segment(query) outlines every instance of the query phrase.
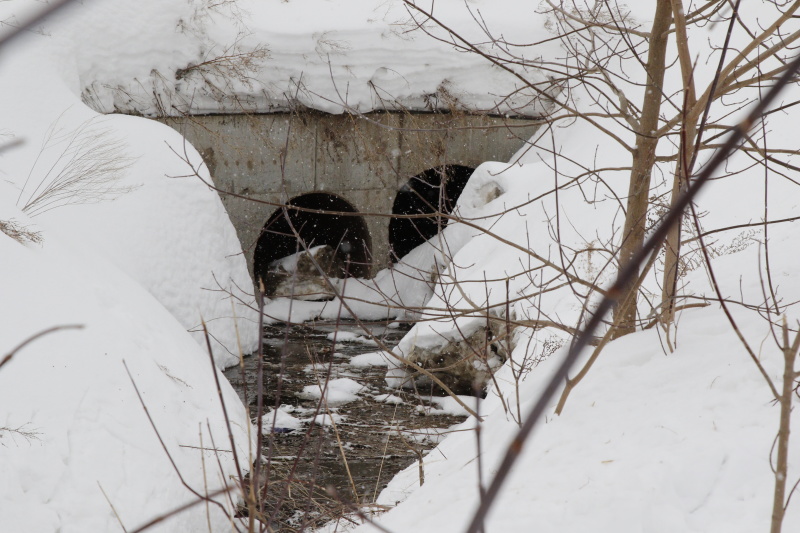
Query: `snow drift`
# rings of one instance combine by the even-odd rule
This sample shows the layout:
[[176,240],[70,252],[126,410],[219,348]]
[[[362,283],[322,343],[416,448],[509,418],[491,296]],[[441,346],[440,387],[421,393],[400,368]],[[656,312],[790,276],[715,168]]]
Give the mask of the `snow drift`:
[[[207,189],[193,173],[208,178],[198,154],[172,129],[142,118],[118,116],[100,117],[80,101],[80,79],[106,45],[87,34],[56,32],[30,35],[0,50],[0,143],[20,142],[0,152],[0,221],[23,231],[16,239],[0,231],[0,354],[4,356],[42,330],[65,325],[80,325],[82,329],[57,331],[25,345],[0,370],[0,522],[4,531],[111,531],[123,526],[131,529],[208,493],[228,488],[251,463],[250,422],[242,403],[216,368],[236,363],[240,350],[252,351],[258,339],[251,284],[236,235],[216,193]],[[211,505],[197,505],[157,526],[153,532],[230,527],[230,496],[219,493]],[[213,340],[213,360],[198,325],[205,319]],[[19,9],[20,2],[9,2],[0,7],[0,20]],[[230,420],[230,434],[223,415],[223,401]],[[141,391],[142,406],[133,385]]]
[[[0,468],[3,472],[0,488],[0,523],[5,531],[112,531],[119,527],[114,513],[130,529],[196,498],[182,483],[201,494],[226,487],[237,474],[232,454],[206,451],[215,447],[230,450],[231,445],[213,375],[217,371],[209,356],[151,294],[87,245],[62,235],[57,228],[46,228],[44,246],[24,245],[0,233],[0,280],[3,297],[0,307],[0,354],[4,355],[31,336],[53,326],[78,325],[83,329],[58,331],[37,339],[17,352],[0,370]],[[223,399],[229,415],[237,454],[244,468],[249,464],[249,419],[237,395],[220,374]],[[206,527],[206,507],[201,505],[166,522],[152,531],[169,531]],[[210,519],[219,529],[229,523],[227,497],[216,497],[222,506],[210,506]],[[0,216],[28,226],[33,221],[6,204],[0,211]],[[135,383],[156,428],[152,427],[133,387]],[[159,434],[167,450],[161,449]]]
[[[205,187],[197,176],[208,180],[208,172],[199,155],[177,132],[161,124],[141,118],[114,115],[102,117],[81,103],[76,93],[78,72],[76,64],[91,58],[74,54],[71,39],[57,36],[35,36],[2,51],[0,66],[5,80],[0,89],[2,101],[5,139],[24,143],[0,154],[2,178],[16,187],[8,196],[33,216],[36,225],[59,227],[64,233],[93,246],[150,291],[204,347],[201,319],[208,324],[218,365],[229,366],[238,360],[239,344],[245,354],[253,351],[258,338],[251,283],[236,234],[217,194]],[[102,49],[102,42],[95,42],[95,48]],[[233,317],[237,317],[238,339]],[[38,204],[29,205],[42,196]]]

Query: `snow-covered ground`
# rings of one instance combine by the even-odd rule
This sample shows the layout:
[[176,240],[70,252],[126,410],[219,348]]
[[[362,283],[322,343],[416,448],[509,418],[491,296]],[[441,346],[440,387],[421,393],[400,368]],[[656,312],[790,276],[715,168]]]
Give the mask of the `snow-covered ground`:
[[[610,345],[584,383],[577,387],[561,417],[548,414],[533,434],[486,524],[487,531],[623,531],[628,532],[709,531],[746,532],[766,529],[771,515],[773,477],[769,460],[779,415],[764,381],[717,309],[689,310],[680,317],[678,349],[665,354],[657,330],[634,334]],[[387,506],[406,500],[379,520],[389,531],[463,531],[478,500],[478,467],[482,465],[484,480],[490,479],[510,438],[516,433],[513,378],[506,368],[497,376],[511,412],[506,412],[495,394],[483,403],[482,459],[476,462],[476,438],[474,432],[455,432],[426,457],[424,485],[418,489],[418,468],[415,464],[394,479],[378,500]],[[523,413],[527,410],[560,357],[555,355],[532,371],[519,387]],[[768,339],[761,357],[773,380],[781,377],[782,356]],[[766,331],[749,317],[736,314],[751,340],[763,340]],[[794,531],[800,521],[800,508],[791,504],[784,531]],[[793,484],[798,476],[796,467],[789,473]],[[370,525],[359,531],[376,531]]]
[[[520,461],[486,521],[487,531],[754,531],[769,528],[772,510],[776,437],[780,412],[766,381],[716,302],[705,307],[685,309],[669,332],[657,327],[612,342],[570,397],[562,415],[555,416],[556,396],[523,452]],[[395,349],[402,355],[418,347],[434,348],[467,336],[487,324],[481,306],[501,316],[579,325],[588,288],[558,284],[555,268],[540,267],[549,260],[557,267],[567,263],[577,276],[603,286],[614,272],[603,249],[621,229],[619,204],[626,194],[630,153],[586,121],[569,119],[544,135],[513,164],[487,163],[477,169],[455,208],[470,224],[450,224],[438,238],[450,255],[421,317],[431,320],[416,325]],[[396,508],[376,518],[389,531],[463,531],[479,499],[479,479],[488,484],[517,430],[520,415],[528,411],[566,351],[552,349],[570,338],[563,331],[518,331],[513,360],[530,368],[517,375],[507,363],[494,378],[487,401],[482,403],[481,456],[474,431],[456,431],[426,457],[424,486],[419,486],[419,467],[415,464],[394,479],[378,502]],[[706,238],[716,279],[740,330],[773,384],[782,383],[783,363],[775,312],[769,317],[763,306],[773,288],[788,323],[797,330],[800,292],[795,223],[769,226],[767,262],[764,227],[735,228]],[[697,203],[703,231],[798,216],[797,169],[766,172],[742,152],[730,159],[723,172],[736,175],[711,183]],[[715,297],[707,270],[698,259],[696,239],[684,247],[688,263],[680,280],[683,303],[696,304]],[[790,113],[773,114],[764,129],[771,147],[784,150],[792,164],[796,121]],[[616,72],[629,100],[639,102],[643,89],[632,75],[636,67],[629,63]],[[707,50],[707,40],[724,38],[724,24],[693,30],[693,50]],[[650,301],[643,301],[639,311],[646,317],[660,300],[660,280],[651,275],[642,287]],[[800,512],[793,497],[788,504],[783,531],[800,528]],[[747,4],[745,20],[768,19],[769,4]],[[621,140],[633,141],[631,132],[608,119],[599,124]],[[656,192],[670,186],[670,165],[661,164],[655,174]],[[798,480],[797,454],[789,453],[789,491]],[[667,75],[665,93],[675,95],[681,87],[680,75]],[[603,169],[600,180],[568,180],[593,168]],[[590,93],[577,87],[574,101],[592,110]],[[714,70],[700,68],[694,76],[699,88],[709,82]],[[799,97],[797,87],[789,87],[779,102],[786,105]],[[741,50],[747,35],[737,27],[732,46]],[[400,364],[388,374],[399,383],[408,376]],[[647,29],[648,7],[641,5],[636,12]],[[719,118],[732,110],[717,104],[710,115]],[[674,153],[674,146],[663,143],[659,155]],[[378,531],[367,523],[357,531]]]
[[[0,530],[112,531],[119,520],[129,529],[192,499],[161,447],[133,388],[134,382],[184,481],[200,493],[221,488],[235,472],[232,455],[201,452],[200,447],[230,448],[210,360],[196,329],[202,317],[211,329],[217,366],[228,365],[254,346],[257,336],[242,252],[219,199],[195,179],[181,178],[200,157],[170,129],[134,116],[98,116],[96,110],[151,114],[207,111],[284,109],[296,103],[331,112],[399,106],[480,109],[508,113],[544,111],[542,104],[525,96],[496,107],[519,82],[472,56],[410,30],[401,2],[197,2],[145,0],[125,3],[98,0],[76,4],[40,31],[0,51],[0,142],[22,140],[25,144],[0,151],[0,219],[39,233],[43,242],[19,242],[0,232],[0,358],[39,330],[78,323],[84,329],[56,331],[22,348],[0,371]],[[669,335],[658,327],[612,342],[570,398],[561,417],[549,414],[533,435],[486,525],[488,531],[756,531],[769,527],[773,479],[770,464],[779,411],[764,380],[716,305],[682,311]],[[585,301],[571,284],[527,299],[533,288],[549,283],[552,269],[538,268],[544,259],[560,265],[559,245],[591,250],[574,263],[575,274],[601,285],[613,274],[601,249],[617,235],[621,221],[617,196],[626,194],[630,154],[583,122],[570,121],[512,163],[488,162],[476,170],[455,211],[470,223],[455,224],[372,281],[346,280],[346,302],[292,302],[292,319],[345,316],[403,318],[410,314],[431,319],[413,328],[397,352],[471,334],[485,322],[477,306],[520,319],[578,324]],[[478,467],[488,481],[525,412],[562,356],[566,333],[518,333],[513,358],[520,363],[551,354],[518,378],[507,364],[499,371],[482,410],[482,456],[477,460],[475,431],[453,432],[425,461],[426,484],[419,488],[417,464],[400,474],[379,498],[386,505],[406,501],[379,519],[390,531],[460,531],[478,499]],[[727,167],[745,169],[740,175],[712,183],[699,203],[705,230],[760,220],[768,197],[770,220],[797,214],[796,170],[771,178],[765,194],[763,170],[739,156]],[[725,298],[762,305],[766,270],[762,228],[714,234],[712,263]],[[436,2],[442,19],[473,38],[477,23],[463,5],[480,8],[483,19],[513,44],[547,36],[546,21],[529,1]],[[770,275],[790,324],[796,324],[800,273],[794,225],[780,224],[769,228]],[[780,381],[780,354],[763,314],[733,304],[734,318],[772,380]],[[249,464],[247,413],[223,378],[222,389],[241,466]],[[162,531],[200,530],[210,511],[213,531],[227,530],[225,514],[199,505],[159,526]],[[35,201],[43,186],[99,166],[105,179]],[[790,113],[769,118],[770,144],[791,150],[795,129]],[[705,268],[689,266],[681,290],[699,299],[712,294]],[[37,1],[0,2],[0,20],[39,6]],[[567,178],[599,166],[602,181],[566,187]],[[783,531],[800,529],[800,510],[792,499]],[[350,400],[360,391],[343,381],[330,390]],[[552,41],[529,52],[552,59],[560,52]],[[629,79],[625,96],[638,103],[642,88]],[[267,312],[285,316],[290,303],[276,300]],[[714,27],[697,30],[696,44],[721,31]],[[646,23],[650,4],[641,3],[634,14]],[[759,18],[758,1],[748,5],[747,21]],[[670,95],[680,87],[679,75],[666,79]],[[789,487],[800,474],[791,454]],[[383,354],[354,363],[387,364]],[[657,296],[658,280],[651,279],[644,289]],[[622,139],[632,139],[629,131],[608,125]],[[297,425],[286,412],[280,427]],[[699,69],[697,83],[707,82],[708,71]]]
[[[233,451],[243,472],[251,464],[250,420],[237,395],[216,368],[237,363],[240,352],[250,353],[258,342],[257,320],[252,305],[252,284],[233,228],[218,197],[195,178],[172,177],[189,174],[189,164],[200,164],[199,154],[170,128],[140,117],[99,115],[82,103],[80,81],[93,61],[125,64],[126,57],[102,58],[109,44],[91,33],[69,33],[75,13],[0,50],[0,221],[28,232],[17,240],[0,231],[0,360],[33,335],[56,326],[77,325],[82,329],[57,330],[24,346],[0,370],[0,531],[69,532],[129,530],[198,498],[232,485],[238,477]],[[219,531],[229,524],[233,498],[217,493],[214,505],[198,505],[154,527],[152,531],[188,531],[211,525]],[[41,9],[40,2],[2,2],[0,20],[11,22],[22,7]],[[97,28],[125,18],[106,3],[105,19],[94,19]],[[212,361],[201,326],[206,321],[213,351]],[[127,57],[147,58],[141,51],[131,50]],[[230,421],[230,435],[224,416],[223,401]],[[218,394],[215,375],[222,383]]]
[[228,366],[238,360],[237,337],[232,325],[234,316],[239,317],[239,339],[246,354],[255,347],[257,326],[252,306],[252,286],[236,235],[218,196],[193,177],[180,177],[191,173],[190,164],[200,167],[200,155],[173,130],[154,121],[121,115],[101,116],[81,103],[73,88],[58,74],[57,67],[68,59],[42,37],[6,49],[2,55],[4,79],[0,92],[3,101],[4,139],[23,143],[2,153],[2,179],[14,188],[5,196],[30,216],[35,228],[59,227],[64,236],[93,246],[155,296],[204,346],[201,319],[207,322],[218,364]]
[[[113,531],[119,529],[118,520],[129,530],[195,499],[191,490],[209,494],[231,483],[236,471],[231,452],[213,453],[211,449],[232,450],[214,378],[215,369],[209,355],[186,332],[183,326],[143,287],[86,242],[66,237],[55,227],[40,227],[45,240],[42,246],[21,244],[0,233],[0,274],[2,297],[0,308],[0,354],[4,355],[34,334],[56,326],[80,325],[83,329],[55,331],[23,347],[0,370],[0,525],[3,531]],[[248,444],[249,420],[240,400],[222,376],[218,373],[239,459],[246,469],[250,452]],[[206,508],[203,504],[164,523],[152,531],[175,531],[206,527]],[[220,529],[228,523],[229,499],[224,496],[216,498],[223,506],[210,506],[210,522]],[[0,219],[12,216],[21,224],[33,223],[5,201]],[[138,387],[144,406],[139,402],[134,386]],[[11,192],[3,186],[3,199]],[[159,443],[160,434],[169,456]]]

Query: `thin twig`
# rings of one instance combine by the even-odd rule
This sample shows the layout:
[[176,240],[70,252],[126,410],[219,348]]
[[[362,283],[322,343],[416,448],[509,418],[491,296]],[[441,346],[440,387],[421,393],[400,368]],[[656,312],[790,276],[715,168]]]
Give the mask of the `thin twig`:
[[74,325],[65,325],[52,327],[39,332],[31,336],[15,347],[0,360],[0,368],[11,361],[15,354],[30,343],[39,338],[60,330],[73,329],[84,329],[83,325],[72,324]]

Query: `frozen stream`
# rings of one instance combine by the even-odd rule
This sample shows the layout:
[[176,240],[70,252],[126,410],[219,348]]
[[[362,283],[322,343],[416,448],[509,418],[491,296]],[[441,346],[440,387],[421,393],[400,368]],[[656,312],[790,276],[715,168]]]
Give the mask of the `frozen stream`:
[[[370,506],[388,482],[398,471],[415,462],[438,442],[447,428],[461,421],[463,417],[445,414],[439,406],[444,399],[388,389],[384,380],[386,366],[378,355],[360,355],[376,352],[379,348],[354,323],[335,324],[328,322],[289,327],[283,326],[265,326],[264,355],[264,404],[266,413],[279,402],[281,410],[301,423],[300,428],[278,427],[272,432],[272,416],[266,417],[263,455],[267,459],[269,474],[266,501],[270,512],[274,512],[275,501],[286,499],[277,513],[279,524],[275,530],[293,531],[319,524],[341,512],[342,506],[332,494],[344,500]],[[327,408],[303,392],[305,386],[316,388],[329,377],[330,381],[350,378],[363,387],[349,402]],[[256,412],[256,391],[258,359],[252,356],[245,359],[244,380],[240,367],[229,368],[225,373],[254,416]],[[391,348],[397,343],[405,331],[370,325],[371,333]],[[329,417],[317,417],[324,425],[310,423],[317,413]],[[281,379],[281,358],[285,355],[284,371]],[[335,330],[339,339],[335,345],[331,335]],[[280,380],[280,398],[276,398]],[[331,414],[336,427],[330,424]]]

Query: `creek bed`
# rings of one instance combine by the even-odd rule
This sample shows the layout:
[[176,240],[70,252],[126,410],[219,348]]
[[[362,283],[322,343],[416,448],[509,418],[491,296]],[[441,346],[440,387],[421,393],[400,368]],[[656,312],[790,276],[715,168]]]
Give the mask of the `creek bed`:
[[[362,506],[370,506],[395,474],[414,462],[438,443],[448,428],[464,420],[462,416],[449,415],[437,408],[436,399],[386,387],[385,378],[386,366],[358,364],[353,364],[353,357],[379,351],[379,347],[354,323],[317,322],[288,328],[284,325],[265,326],[264,349],[263,400],[265,414],[279,404],[281,410],[302,421],[302,427],[294,430],[277,426],[273,432],[271,415],[264,419],[265,433],[262,451],[268,473],[265,501],[268,513],[274,513],[275,523],[270,524],[275,531],[297,531],[317,526],[344,513],[346,509],[342,502],[356,502]],[[337,406],[326,407],[303,392],[305,387],[347,377],[364,387],[354,400]],[[240,367],[230,368],[224,373],[255,416],[257,410],[256,386],[259,360],[255,355],[245,358],[244,379]],[[406,331],[370,324],[371,335],[393,348]],[[317,415],[327,415],[316,419],[324,424],[309,423]],[[380,361],[379,356],[365,356],[368,360]],[[334,331],[344,342],[331,338]]]

